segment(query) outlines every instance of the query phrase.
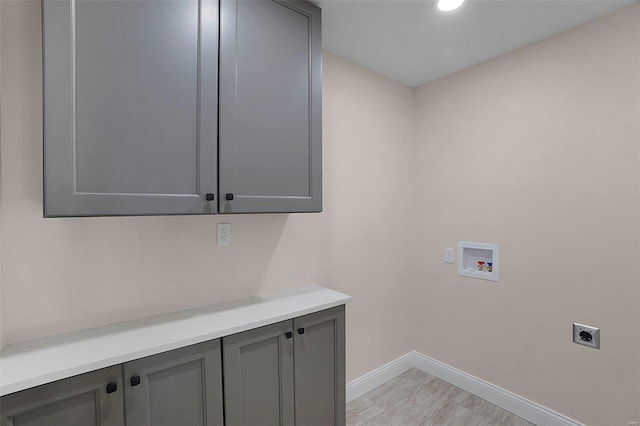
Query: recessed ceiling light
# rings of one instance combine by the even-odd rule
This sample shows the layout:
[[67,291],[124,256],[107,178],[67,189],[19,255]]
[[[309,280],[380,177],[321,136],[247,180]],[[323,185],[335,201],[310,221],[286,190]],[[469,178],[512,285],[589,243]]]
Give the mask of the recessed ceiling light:
[[442,11],[451,11],[458,8],[459,7],[463,4],[465,0],[439,0],[437,4],[438,9]]

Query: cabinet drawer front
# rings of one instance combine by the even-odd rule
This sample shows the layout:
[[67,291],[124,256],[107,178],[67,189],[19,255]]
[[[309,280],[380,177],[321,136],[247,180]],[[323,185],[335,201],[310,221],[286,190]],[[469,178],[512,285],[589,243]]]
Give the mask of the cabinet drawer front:
[[120,365],[73,377],[12,394],[2,397],[0,403],[2,410],[2,426],[50,426],[54,425],[75,426],[124,426],[124,419],[122,409],[123,400],[122,369]]
[[123,1],[101,0],[43,0],[45,146],[45,215],[50,216],[144,214],[176,214],[216,212],[217,208],[206,202],[205,193],[217,193],[217,83],[218,5],[212,0]]
[[331,425],[344,426],[346,421],[345,401],[346,395],[345,360],[345,321],[344,306],[333,308],[294,319],[295,341],[295,380],[296,424],[301,425]]
[[223,426],[222,370],[220,340],[213,340],[129,362],[124,364],[125,394],[125,408],[127,424],[139,426]]
[[223,338],[225,410],[227,424],[235,426],[269,426],[294,425],[293,358],[293,337],[287,338],[287,333],[292,333],[292,321],[285,321]]

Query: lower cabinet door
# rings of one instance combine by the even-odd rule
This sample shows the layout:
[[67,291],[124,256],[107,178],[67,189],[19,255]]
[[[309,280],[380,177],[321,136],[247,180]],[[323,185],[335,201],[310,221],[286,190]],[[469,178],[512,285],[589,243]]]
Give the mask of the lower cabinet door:
[[293,343],[292,321],[289,320],[223,338],[225,408],[226,424],[230,426],[267,426],[294,425]]
[[344,426],[346,422],[346,389],[345,366],[345,322],[344,305],[319,312],[300,317],[294,319],[295,347],[295,379],[296,425],[317,426],[331,425]]
[[124,426],[124,418],[122,409],[123,403],[122,369],[121,364],[33,388],[5,396],[0,399],[0,403],[2,415],[1,426]]
[[222,374],[220,340],[217,339],[132,361],[124,364],[125,396],[125,412],[127,425],[138,426],[222,426],[224,422],[223,415]]

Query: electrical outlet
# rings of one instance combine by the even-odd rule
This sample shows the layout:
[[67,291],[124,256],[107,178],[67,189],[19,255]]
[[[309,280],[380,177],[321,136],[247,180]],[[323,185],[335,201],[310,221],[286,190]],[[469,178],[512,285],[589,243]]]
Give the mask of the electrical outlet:
[[445,248],[444,261],[446,263],[454,263],[454,249],[452,248]]
[[217,246],[231,246],[231,224],[225,223],[218,223],[217,226]]
[[573,323],[573,342],[578,344],[583,345],[597,349],[600,349],[600,329],[595,327],[577,323]]

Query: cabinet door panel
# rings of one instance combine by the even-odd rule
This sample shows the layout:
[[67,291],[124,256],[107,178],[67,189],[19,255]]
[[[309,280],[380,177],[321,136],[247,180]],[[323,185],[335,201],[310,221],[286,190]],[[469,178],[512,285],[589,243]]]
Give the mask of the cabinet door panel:
[[295,339],[295,388],[296,410],[296,424],[303,425],[345,425],[346,420],[345,401],[346,395],[345,362],[344,305],[294,319]]
[[[125,404],[127,424],[139,426],[211,426],[223,424],[222,371],[220,345],[219,339],[128,362],[124,366],[124,375],[126,383]],[[139,384],[133,386],[130,379],[136,376],[140,378]]]
[[216,193],[217,110],[217,2],[210,0],[120,1],[104,0],[45,0],[43,6],[45,133],[45,214],[49,216],[141,214],[178,214],[215,212],[216,208],[205,201],[205,193]]
[[[122,374],[121,366],[119,365],[62,380],[2,397],[0,404],[2,409],[2,426],[50,426],[54,425],[75,426],[124,426]],[[106,386],[110,383],[115,383],[117,388],[115,392],[107,393]]]
[[234,193],[233,201],[220,200],[220,211],[226,213],[320,211],[322,199],[321,188],[321,73],[320,10],[309,3],[265,0],[244,1],[221,0],[220,115],[220,194]]
[[293,359],[293,338],[287,339],[284,334],[291,331],[292,321],[283,322],[223,338],[225,405],[226,421],[228,425],[241,426],[273,426],[294,424]]

